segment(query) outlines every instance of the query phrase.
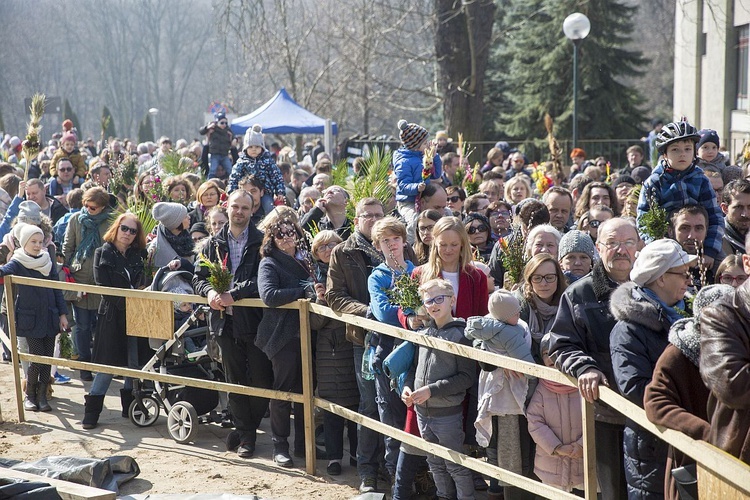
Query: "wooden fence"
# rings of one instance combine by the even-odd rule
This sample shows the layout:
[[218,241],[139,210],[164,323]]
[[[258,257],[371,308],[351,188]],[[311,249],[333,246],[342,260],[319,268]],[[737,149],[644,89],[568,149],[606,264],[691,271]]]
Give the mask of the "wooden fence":
[[[314,408],[320,408],[427,452],[543,497],[553,499],[574,499],[578,497],[555,488],[417,437],[314,395],[309,314],[314,313],[418,344],[508,369],[571,386],[576,386],[575,380],[553,369],[449,342],[353,315],[337,313],[327,307],[301,300],[281,307],[299,311],[303,387],[302,394],[251,387],[57,358],[18,353],[15,326],[13,285],[27,285],[124,297],[130,306],[146,300],[176,301],[206,304],[206,298],[195,295],[120,289],[11,276],[5,276],[5,293],[8,303],[8,324],[11,338],[3,336],[2,341],[10,347],[15,376],[15,387],[19,421],[25,420],[19,368],[19,360],[55,364],[73,369],[81,369],[123,376],[300,403],[304,406],[306,457],[306,473],[316,473],[314,422]],[[655,425],[648,421],[643,410],[607,387],[600,387],[600,399],[623,415],[698,461],[700,498],[745,498],[750,496],[750,466],[703,441],[697,441],[679,432]],[[582,399],[585,499],[597,498],[596,459],[594,437],[594,406]],[[235,307],[267,307],[258,299],[245,299],[234,303]]]

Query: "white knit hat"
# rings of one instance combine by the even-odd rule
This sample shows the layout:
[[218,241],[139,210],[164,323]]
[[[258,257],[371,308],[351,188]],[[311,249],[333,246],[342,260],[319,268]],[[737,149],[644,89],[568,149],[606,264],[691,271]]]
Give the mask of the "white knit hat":
[[262,126],[259,124],[254,124],[251,128],[247,130],[244,136],[244,148],[246,149],[251,146],[259,146],[265,149],[263,136],[262,131]]

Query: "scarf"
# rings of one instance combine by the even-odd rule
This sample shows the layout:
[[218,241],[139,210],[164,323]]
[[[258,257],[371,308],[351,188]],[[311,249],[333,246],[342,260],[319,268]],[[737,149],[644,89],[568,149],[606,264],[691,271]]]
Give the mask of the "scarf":
[[30,256],[23,249],[19,248],[13,252],[12,260],[18,261],[21,265],[27,269],[37,271],[46,277],[49,276],[52,266],[52,262],[49,253],[46,251],[42,251],[40,255],[36,257]]
[[544,379],[545,378],[540,378],[539,380],[542,385],[552,392],[556,394],[561,394],[563,395],[572,393],[578,391],[577,387],[570,386]]
[[730,244],[735,254],[745,252],[744,237],[727,221],[725,221],[725,232],[724,237]]
[[92,215],[84,208],[79,212],[78,219],[81,225],[82,237],[74,256],[73,262],[80,264],[88,258],[92,256],[96,248],[101,247],[102,242],[99,230],[100,225],[109,218],[109,210],[104,210],[96,215]]
[[384,260],[382,254],[375,249],[372,244],[362,233],[357,230],[353,234],[357,248],[367,255],[371,262],[372,267],[376,267],[381,264]]
[[670,326],[674,324],[677,320],[683,319],[684,316],[679,313],[676,309],[685,310],[685,305],[684,300],[681,300],[673,306],[669,306],[662,301],[651,289],[639,287],[639,289],[643,294],[645,296],[656,302],[661,308]]
[[189,232],[186,230],[182,230],[178,235],[174,235],[171,231],[167,230],[163,224],[160,224],[159,229],[164,237],[176,253],[181,257],[191,257],[194,253],[195,243],[192,239]]
[[533,340],[538,343],[546,333],[550,330],[558,309],[558,305],[551,305],[544,302],[534,295],[532,304],[529,304],[530,310],[528,325]]

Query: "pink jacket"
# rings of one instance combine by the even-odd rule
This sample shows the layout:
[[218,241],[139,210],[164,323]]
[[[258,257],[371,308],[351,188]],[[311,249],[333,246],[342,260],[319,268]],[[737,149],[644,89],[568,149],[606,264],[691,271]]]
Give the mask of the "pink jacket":
[[568,491],[574,488],[583,489],[584,476],[583,458],[576,459],[565,456],[551,455],[556,447],[562,444],[577,443],[583,447],[581,399],[577,389],[540,380],[535,392],[527,408],[527,415],[529,431],[537,445],[535,459],[535,473],[543,483]]

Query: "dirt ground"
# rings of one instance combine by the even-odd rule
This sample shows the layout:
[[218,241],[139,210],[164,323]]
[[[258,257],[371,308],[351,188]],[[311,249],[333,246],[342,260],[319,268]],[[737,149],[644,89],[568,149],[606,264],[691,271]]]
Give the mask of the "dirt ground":
[[[179,444],[170,437],[166,427],[166,417],[163,412],[153,427],[139,428],[121,417],[119,393],[123,381],[114,380],[105,399],[105,409],[95,430],[85,431],[80,426],[83,410],[84,395],[90,385],[74,378],[70,385],[54,386],[55,393],[51,401],[54,411],[47,413],[27,412],[25,423],[19,423],[14,390],[11,365],[3,363],[0,367],[0,406],[4,423],[0,424],[0,454],[3,458],[30,461],[56,455],[103,458],[116,455],[128,455],[135,459],[141,470],[140,476],[122,486],[120,495],[200,493],[254,494],[267,499],[349,499],[356,496],[359,479],[354,468],[344,459],[342,475],[334,478],[325,474],[326,461],[317,461],[318,477],[304,474],[304,458],[295,458],[295,469],[282,469],[274,465],[271,458],[270,422],[265,418],[259,434],[255,458],[247,460],[239,459],[235,453],[225,451],[225,437],[231,431],[214,424],[200,425],[195,442],[188,444]],[[64,375],[75,376],[70,370],[60,370]]]

